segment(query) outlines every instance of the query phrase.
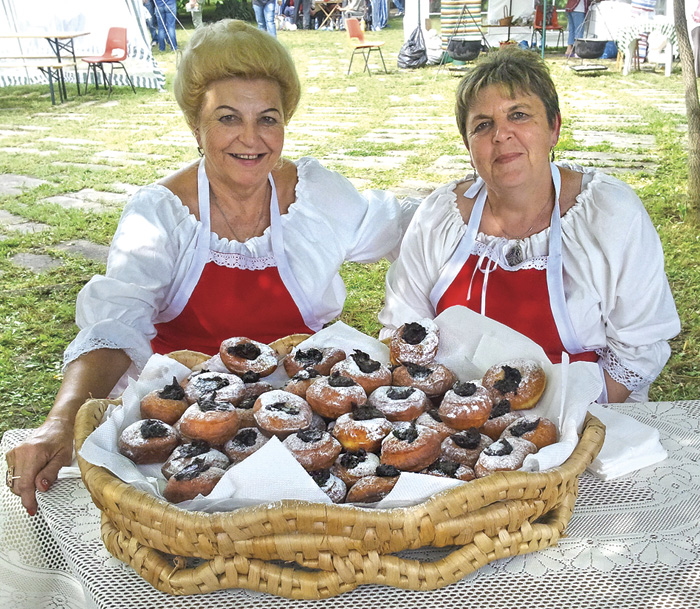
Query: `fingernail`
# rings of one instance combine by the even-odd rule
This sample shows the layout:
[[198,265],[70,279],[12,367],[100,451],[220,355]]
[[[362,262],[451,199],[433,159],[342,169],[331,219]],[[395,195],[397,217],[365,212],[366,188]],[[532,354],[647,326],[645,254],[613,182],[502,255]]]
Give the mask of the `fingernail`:
[[46,479],[42,479],[41,483],[45,490],[48,489],[49,485],[49,481]]
[[27,512],[29,515],[33,517],[36,513],[36,509],[33,509],[27,508]]

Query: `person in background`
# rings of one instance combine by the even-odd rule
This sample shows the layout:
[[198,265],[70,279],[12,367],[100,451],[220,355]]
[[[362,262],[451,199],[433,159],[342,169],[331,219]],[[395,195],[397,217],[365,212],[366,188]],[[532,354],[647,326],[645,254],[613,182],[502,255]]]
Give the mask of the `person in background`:
[[258,29],[266,32],[275,37],[277,36],[276,29],[275,16],[276,4],[276,0],[253,0],[253,7],[256,19]]
[[197,0],[190,0],[185,6],[186,10],[188,10],[191,14],[192,24],[195,29],[202,27],[203,23],[202,18],[202,11],[201,6]]
[[146,24],[149,30],[151,38],[151,46],[156,46],[158,37],[157,20],[155,14],[155,8],[153,0],[143,0],[143,4],[147,12],[148,16],[146,19]]
[[565,7],[568,23],[568,45],[565,53],[566,57],[571,57],[574,52],[574,46],[576,38],[580,38],[583,34],[583,29],[585,17],[591,4],[591,0],[568,0]]
[[158,29],[158,46],[160,51],[166,51],[166,43],[170,46],[172,50],[177,50],[176,24],[177,20],[177,4],[176,0],[154,0]]
[[397,10],[396,16],[399,17],[404,15],[404,4],[405,0],[392,0],[394,5]]
[[298,25],[299,13],[301,9],[303,16],[303,29],[306,30],[311,29],[311,16],[312,0],[295,0],[293,22]]
[[456,113],[458,127],[476,175],[441,186],[421,203],[404,237],[399,258],[392,265],[386,277],[386,304],[378,319],[384,326],[381,339],[406,322],[435,317],[450,306],[463,306],[512,328],[540,345],[553,363],[561,362],[566,351],[571,361],[597,362],[606,388],[599,402],[645,401],[649,384],[657,377],[670,356],[669,340],[680,332],[680,323],[665,272],[662,244],[643,204],[629,185],[598,170],[553,162],[553,150],[559,138],[561,123],[558,96],[545,63],[537,54],[517,48],[492,52],[466,75],[457,88]]

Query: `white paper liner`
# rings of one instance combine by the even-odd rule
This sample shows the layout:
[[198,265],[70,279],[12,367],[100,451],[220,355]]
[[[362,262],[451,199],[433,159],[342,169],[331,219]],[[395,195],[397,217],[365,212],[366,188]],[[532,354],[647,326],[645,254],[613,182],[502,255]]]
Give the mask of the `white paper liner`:
[[[440,329],[440,347],[436,360],[452,369],[461,381],[479,380],[490,366],[515,358],[531,358],[541,362],[547,375],[547,388],[537,407],[527,412],[553,420],[560,432],[560,441],[527,457],[523,469],[530,471],[539,471],[558,466],[568,458],[576,446],[588,407],[601,393],[603,384],[598,365],[585,362],[552,364],[537,344],[506,326],[477,314],[464,307],[451,307],[434,319]],[[178,504],[181,508],[208,512],[223,511],[287,499],[326,503],[331,501],[280,442],[273,438],[254,454],[228,470],[211,494]],[[191,371],[166,356],[153,355],[137,381],[131,381],[122,398],[122,404],[107,413],[103,424],[87,438],[81,450],[81,456],[88,462],[104,467],[124,481],[147,493],[160,497],[165,484],[159,465],[137,465],[118,453],[117,442],[122,429],[140,418],[139,407],[142,396],[171,382],[173,375],[181,381]],[[339,321],[315,334],[296,348],[331,346],[341,348],[349,355],[356,349],[361,349],[378,361],[389,363],[389,349],[385,344],[354,329]],[[375,506],[380,508],[405,507],[422,502],[435,493],[465,483],[452,479],[404,472],[392,492]],[[288,378],[282,366],[265,380],[280,388]]]

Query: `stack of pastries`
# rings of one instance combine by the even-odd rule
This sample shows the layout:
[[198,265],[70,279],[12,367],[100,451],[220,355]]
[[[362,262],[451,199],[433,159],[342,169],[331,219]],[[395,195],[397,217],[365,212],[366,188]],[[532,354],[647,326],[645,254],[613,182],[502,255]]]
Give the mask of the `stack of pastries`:
[[[221,343],[219,369],[193,371],[186,380],[172,382],[144,397],[140,406],[142,419],[124,429],[119,439],[119,451],[136,463],[159,463],[167,481],[163,497],[174,503],[209,494],[224,473],[276,436],[334,503],[376,503],[389,493],[403,470],[470,481],[498,471],[519,470],[526,456],[558,440],[553,422],[526,412],[535,406],[545,390],[546,374],[538,362],[519,358],[493,365],[480,380],[459,381],[453,372],[435,361],[439,343],[439,329],[432,320],[425,319],[401,325],[390,340],[390,365],[383,364],[358,349],[349,354],[337,348],[297,348],[280,360],[272,347],[245,337],[234,337]],[[290,380],[279,390],[264,379],[282,365]]]

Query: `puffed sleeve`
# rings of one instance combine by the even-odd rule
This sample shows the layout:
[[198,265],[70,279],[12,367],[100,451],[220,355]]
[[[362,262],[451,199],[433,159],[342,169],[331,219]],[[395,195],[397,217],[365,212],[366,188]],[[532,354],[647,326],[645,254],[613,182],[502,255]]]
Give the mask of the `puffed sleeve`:
[[162,186],[150,186],[139,190],[125,207],[110,247],[106,273],[92,278],[79,293],[76,305],[76,323],[81,330],[64,353],[64,366],[85,352],[101,348],[123,349],[139,370],[152,354],[150,341],[156,334],[154,324],[176,290],[188,258],[192,255],[197,223],[175,196]]

